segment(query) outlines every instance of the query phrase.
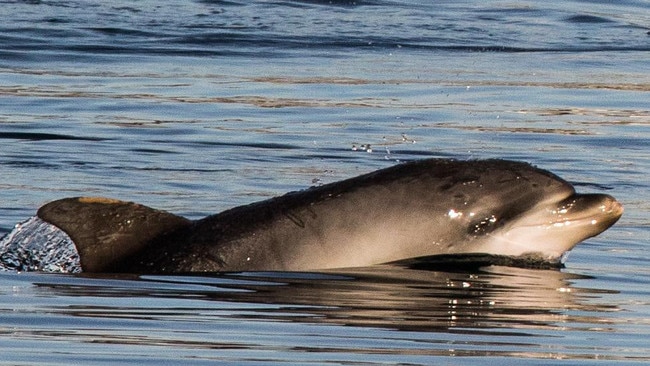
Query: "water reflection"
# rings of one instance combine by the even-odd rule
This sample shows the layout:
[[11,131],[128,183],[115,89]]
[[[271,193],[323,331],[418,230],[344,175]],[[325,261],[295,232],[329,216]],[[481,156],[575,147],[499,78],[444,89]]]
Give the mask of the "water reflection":
[[[506,267],[489,267],[473,272],[443,272],[408,270],[387,266],[380,269],[361,270],[349,272],[345,278],[341,272],[334,277],[315,280],[308,278],[283,278],[285,286],[246,286],[254,292],[239,293],[229,297],[229,301],[264,302],[318,306],[317,311],[312,308],[293,310],[302,313],[312,314],[314,321],[359,326],[383,327],[404,330],[434,331],[456,328],[468,333],[489,331],[501,333],[500,329],[559,328],[569,315],[559,314],[566,309],[578,309],[590,311],[610,311],[615,309],[605,305],[587,305],[580,302],[582,290],[572,287],[572,281],[583,277],[552,270],[530,270]],[[304,321],[304,315],[290,320]],[[264,279],[250,274],[246,278]],[[573,317],[572,321],[583,322]]]
[[[392,265],[343,271],[315,273],[274,272],[264,273],[256,272],[207,276],[145,276],[129,278],[119,275],[113,279],[83,276],[77,277],[52,277],[58,281],[35,283],[41,291],[58,296],[67,296],[165,298],[211,301],[216,309],[228,302],[225,308],[234,312],[220,314],[232,318],[252,319],[258,317],[284,321],[318,323],[385,328],[412,331],[445,331],[456,329],[464,333],[489,332],[502,334],[502,330],[518,331],[526,329],[562,329],[569,323],[593,323],[593,313],[616,311],[616,306],[583,301],[604,291],[574,287],[573,282],[587,277],[559,271],[492,266],[472,271],[451,272],[403,269]],[[114,316],[114,310],[106,309],[77,309],[79,315]],[[235,310],[240,303],[247,311],[246,316]],[[568,310],[580,310],[574,314]],[[123,307],[119,312],[125,316]]]
[[595,351],[588,340],[597,333],[616,333],[624,320],[612,315],[622,309],[604,300],[605,295],[617,292],[575,286],[577,282],[590,284],[591,278],[554,269],[528,269],[494,266],[470,270],[416,270],[386,265],[351,270],[314,273],[277,272],[254,272],[211,275],[173,276],[93,275],[0,274],[3,282],[11,286],[0,289],[0,333],[28,342],[45,338],[55,341],[67,339],[87,345],[87,352],[108,357],[116,353],[159,352],[154,349],[143,351],[142,347],[162,347],[179,359],[192,358],[236,361],[245,359],[254,351],[263,359],[302,362],[309,359],[363,361],[374,355],[382,355],[381,359],[429,364],[431,360],[422,357],[481,356],[546,359],[599,359],[620,360],[647,357],[643,348],[630,348],[627,355],[615,346]]

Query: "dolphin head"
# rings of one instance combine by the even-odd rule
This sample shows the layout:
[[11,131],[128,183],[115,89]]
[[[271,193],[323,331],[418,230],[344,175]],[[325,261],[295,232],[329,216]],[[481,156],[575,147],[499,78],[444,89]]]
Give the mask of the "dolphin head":
[[613,225],[622,215],[623,207],[616,199],[606,194],[577,194],[573,186],[552,173],[529,166],[512,166],[507,169],[482,174],[471,194],[462,189],[455,194],[463,201],[450,208],[446,215],[451,224],[464,226],[466,235],[463,248],[454,248],[454,252],[473,253],[484,253],[554,263],[559,263],[565,254],[583,240],[597,235]]
[[468,230],[470,234],[482,239],[481,250],[487,253],[517,257],[532,257],[548,262],[559,262],[563,255],[583,240],[597,235],[613,225],[621,216],[623,212],[623,206],[611,196],[604,194],[574,194],[563,199],[559,197],[554,201],[540,203],[523,212],[519,212],[506,223],[499,223],[497,216],[491,216],[488,220],[484,219],[470,224]]

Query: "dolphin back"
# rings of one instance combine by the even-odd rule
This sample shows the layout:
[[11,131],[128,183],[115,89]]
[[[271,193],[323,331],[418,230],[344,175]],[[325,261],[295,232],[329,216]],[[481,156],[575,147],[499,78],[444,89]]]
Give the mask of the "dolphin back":
[[41,219],[56,226],[68,234],[73,241],[79,254],[83,271],[90,272],[110,272],[118,268],[124,260],[139,253],[159,241],[159,239],[175,231],[189,226],[192,221],[165,211],[157,210],[136,203],[97,197],[73,197],[50,202],[38,209],[37,216]]
[[438,255],[479,254],[478,262],[500,262],[502,256],[530,258],[531,254],[546,261],[560,262],[563,254],[584,239],[598,234],[613,224],[622,214],[623,208],[611,195],[577,195],[572,185],[552,173],[525,163],[502,160],[461,161],[450,159],[429,159],[400,164],[352,178],[238,207],[194,221],[135,203],[104,198],[82,197],[60,199],[42,206],[37,213],[39,219],[60,229],[68,235],[79,255],[79,265],[84,272],[164,273],[266,270],[283,270],[288,271],[356,267]]

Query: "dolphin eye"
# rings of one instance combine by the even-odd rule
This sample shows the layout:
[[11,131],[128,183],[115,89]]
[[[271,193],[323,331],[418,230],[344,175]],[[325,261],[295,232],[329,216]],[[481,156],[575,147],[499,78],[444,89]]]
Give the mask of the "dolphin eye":
[[475,235],[483,235],[488,233],[492,231],[498,227],[500,222],[495,215],[491,215],[480,219],[471,223],[468,228],[468,233]]

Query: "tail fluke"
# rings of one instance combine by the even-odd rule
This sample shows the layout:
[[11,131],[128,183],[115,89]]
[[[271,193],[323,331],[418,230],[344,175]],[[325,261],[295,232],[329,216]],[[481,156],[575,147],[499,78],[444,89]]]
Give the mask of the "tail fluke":
[[86,272],[109,272],[114,268],[119,268],[121,261],[139,252],[152,244],[155,240],[181,228],[190,225],[191,221],[185,218],[163,211],[153,209],[139,204],[111,199],[94,197],[76,197],[62,199],[48,203],[39,209],[37,215],[41,219],[54,225],[66,232],[73,241],[79,253],[82,269]]

